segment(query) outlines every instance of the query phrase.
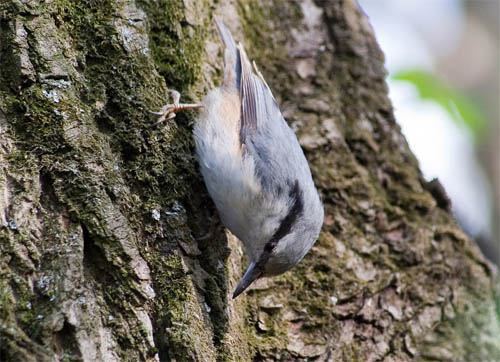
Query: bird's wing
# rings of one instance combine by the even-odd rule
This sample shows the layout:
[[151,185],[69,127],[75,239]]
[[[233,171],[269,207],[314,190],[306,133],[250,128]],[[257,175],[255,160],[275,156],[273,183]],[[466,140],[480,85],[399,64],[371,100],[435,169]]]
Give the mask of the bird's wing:
[[253,68],[241,43],[237,45],[230,31],[224,23],[216,18],[215,22],[225,48],[224,58],[225,66],[223,88],[238,90],[241,104],[240,113],[240,141],[246,152],[253,159],[259,180],[270,189],[294,184],[297,172],[308,173],[308,167],[295,135],[285,122],[273,95],[262,75],[253,62]]
[[280,122],[275,118],[282,118],[278,107],[270,89],[255,64],[253,69],[241,42],[237,46],[230,31],[224,23],[219,19],[215,18],[215,23],[225,48],[224,53],[224,63],[225,61],[224,73],[223,88],[234,89],[239,90],[241,105],[240,134],[240,140],[242,144],[247,143],[247,139],[249,135],[253,134],[266,125],[267,122]]
[[257,69],[254,62],[255,70],[257,74],[255,74],[251,64],[241,43],[238,46],[241,65],[240,91],[241,105],[241,123],[240,138],[242,143],[246,143],[249,135],[258,131],[260,128],[265,127],[267,122],[275,122],[282,118],[281,114],[270,89],[264,79],[262,75]]

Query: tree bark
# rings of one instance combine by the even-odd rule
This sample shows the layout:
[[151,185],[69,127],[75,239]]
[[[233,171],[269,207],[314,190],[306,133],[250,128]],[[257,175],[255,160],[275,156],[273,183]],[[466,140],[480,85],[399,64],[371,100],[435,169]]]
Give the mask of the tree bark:
[[[449,202],[438,182],[426,183],[393,115],[385,81],[384,59],[365,15],[354,0],[234,1],[154,0],[2,0],[0,7],[0,361],[9,361],[393,361],[483,361],[500,359],[499,305],[495,305],[496,270],[480,253],[475,243],[460,230],[449,211]],[[315,246],[298,266],[282,276],[259,280],[249,292],[233,301],[230,297],[246,264],[239,242],[218,226],[218,216],[197,170],[191,133],[196,114],[188,111],[156,128],[150,112],[167,103],[167,87],[181,91],[184,102],[198,101],[222,79],[222,48],[211,19],[216,14],[225,21],[261,69],[290,125],[297,131],[324,203],[326,214],[323,230]]]

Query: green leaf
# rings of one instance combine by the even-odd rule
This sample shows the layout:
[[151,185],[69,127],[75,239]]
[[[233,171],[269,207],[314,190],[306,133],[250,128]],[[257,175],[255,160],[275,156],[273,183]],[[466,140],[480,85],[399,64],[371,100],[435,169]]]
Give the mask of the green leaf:
[[414,85],[417,89],[421,98],[434,101],[446,110],[455,121],[461,125],[465,125],[472,133],[477,141],[481,137],[484,131],[486,122],[484,114],[481,111],[472,101],[458,91],[454,89],[445,82],[437,77],[437,76],[422,70],[405,70],[393,74],[391,78],[398,81],[405,81]]

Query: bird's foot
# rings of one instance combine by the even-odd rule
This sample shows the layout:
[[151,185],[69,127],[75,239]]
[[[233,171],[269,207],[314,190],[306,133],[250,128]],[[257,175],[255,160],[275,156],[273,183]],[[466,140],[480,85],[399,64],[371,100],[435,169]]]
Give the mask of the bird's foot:
[[153,127],[165,121],[175,118],[176,114],[184,110],[190,109],[194,109],[203,107],[203,104],[185,104],[179,103],[180,99],[180,93],[177,91],[172,89],[167,91],[172,94],[173,104],[167,104],[162,107],[159,112],[150,111],[150,113],[157,115],[160,118],[151,126]]

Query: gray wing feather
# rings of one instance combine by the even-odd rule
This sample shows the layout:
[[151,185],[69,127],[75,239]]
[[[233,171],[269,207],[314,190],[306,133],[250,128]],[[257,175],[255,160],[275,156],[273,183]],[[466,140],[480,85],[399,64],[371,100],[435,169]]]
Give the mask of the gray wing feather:
[[241,65],[240,58],[238,48],[234,39],[230,31],[224,23],[219,19],[215,16],[214,21],[225,48],[224,53],[224,61],[225,65],[224,70],[224,77],[223,86],[228,87],[236,87],[238,90],[240,87],[241,69]]
[[230,31],[224,23],[216,17],[214,20],[225,48],[224,56],[225,66],[223,87],[235,87],[239,90],[241,103],[240,141],[244,144],[249,134],[254,133],[261,127],[265,127],[266,122],[273,122],[275,117],[281,117],[281,114],[270,89],[255,64],[253,69],[242,44],[237,45]]
[[215,16],[214,21],[215,23],[219,32],[220,36],[225,47],[232,51],[237,52],[237,46],[232,35],[230,31],[227,27],[221,20],[216,17]]
[[235,87],[239,90],[241,103],[240,134],[240,142],[246,145],[245,149],[255,162],[256,172],[264,187],[274,191],[293,186],[296,180],[303,181],[311,178],[309,168],[294,132],[288,126],[282,115],[269,87],[254,63],[253,68],[241,43],[236,45],[231,33],[222,21],[214,19],[225,47],[225,74],[223,87]]
[[255,162],[256,172],[262,183],[263,187],[276,193],[281,189],[289,189],[294,185],[296,180],[303,181],[311,178],[308,165],[294,132],[290,129],[283,117],[269,87],[255,65],[253,70],[243,47],[240,43],[238,47],[241,61],[241,85],[240,89],[241,105],[241,123],[240,136],[241,142],[245,144],[247,152],[251,155]]
[[281,118],[281,114],[273,96],[267,84],[261,74],[256,68],[255,63],[254,64],[257,75],[253,72],[252,66],[241,43],[238,46],[241,63],[240,95],[241,99],[241,128],[240,135],[242,143],[245,143],[247,136],[262,127],[266,127],[266,123],[280,121],[275,119],[277,117]]

